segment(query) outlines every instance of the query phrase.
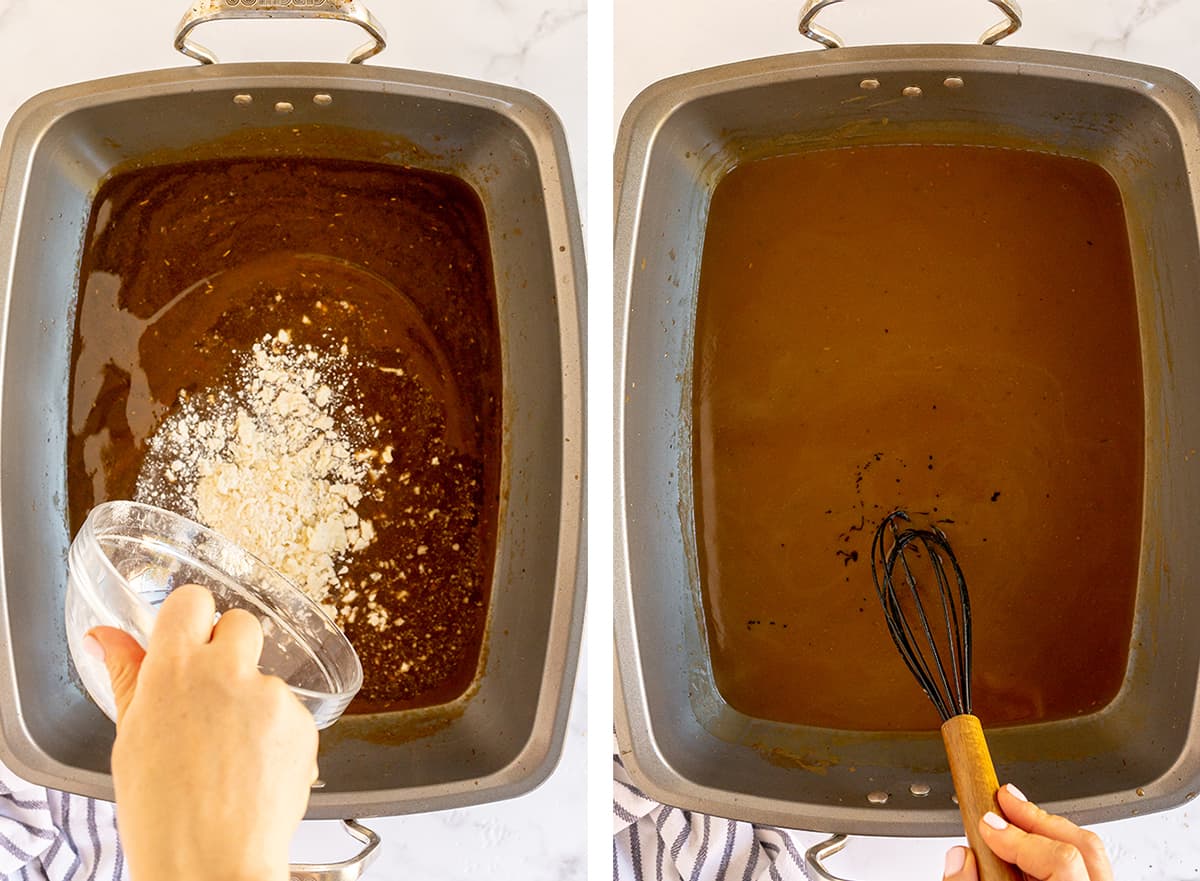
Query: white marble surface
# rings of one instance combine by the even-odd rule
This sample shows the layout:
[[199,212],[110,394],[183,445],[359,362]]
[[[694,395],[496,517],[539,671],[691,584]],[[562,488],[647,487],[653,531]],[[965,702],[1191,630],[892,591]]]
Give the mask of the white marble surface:
[[[736,5],[722,0],[615,0],[615,65],[614,108],[617,121],[640,89],[668,75],[739,60],[814,48],[796,30],[801,0],[744,0]],[[1173,69],[1200,84],[1200,54],[1195,49],[1200,33],[1200,4],[1194,0],[1020,0],[1026,17],[1024,27],[1006,42],[1016,45],[1084,52],[1128,59]],[[851,45],[909,42],[968,42],[1000,18],[995,8],[982,0],[910,0],[900,3],[877,0],[849,0],[824,12],[819,20],[837,31]],[[1200,878],[1200,803],[1194,802],[1174,811],[1095,826],[1108,844],[1118,878],[1169,881]],[[865,881],[925,881],[941,877],[942,858],[952,839],[879,839],[854,839],[844,852],[831,860],[830,868],[840,875]],[[1025,791],[1036,797],[1036,781],[1019,781]]]
[[[368,0],[368,5],[389,31],[389,48],[369,64],[427,70],[511,84],[535,92],[555,108],[566,126],[578,193],[585,194],[586,58],[586,0],[456,0],[452,3],[426,3],[407,0]],[[384,839],[382,854],[366,877],[378,881],[421,879],[428,881],[511,877],[540,881],[583,878],[584,824],[584,711],[586,688],[581,669],[564,756],[551,780],[530,795],[499,804],[422,816],[377,819],[368,822]],[[186,0],[121,0],[117,2],[21,0],[0,0],[0,118],[4,123],[27,98],[49,88],[111,75],[194,63],[172,50],[173,29],[187,6]],[[363,39],[355,27],[342,23],[273,22],[206,25],[195,32],[198,39],[228,61],[285,59],[339,61]],[[348,856],[352,848],[334,823],[303,823],[293,858],[316,860]]]

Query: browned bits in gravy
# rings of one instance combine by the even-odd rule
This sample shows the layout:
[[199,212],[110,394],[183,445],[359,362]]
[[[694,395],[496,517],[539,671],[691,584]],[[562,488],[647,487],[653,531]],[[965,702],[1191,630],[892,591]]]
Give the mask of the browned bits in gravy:
[[940,721],[901,661],[886,630],[869,572],[871,535],[883,515],[900,505],[943,524],[968,577],[974,621],[974,708],[987,725],[1027,723],[1084,714],[1108,704],[1121,686],[1131,639],[1142,512],[1143,410],[1138,324],[1129,248],[1119,190],[1104,169],[1084,161],[1039,153],[970,147],[913,145],[838,149],[757,161],[735,169],[717,186],[710,209],[698,293],[693,404],[696,529],[708,641],[717,687],[733,707],[757,718],[851,730],[932,730]]
[[357,614],[339,621],[362,659],[366,682],[350,711],[376,711],[438,704],[458,697],[473,681],[482,646],[494,553],[499,485],[501,373],[496,301],[484,208],[469,184],[448,175],[395,166],[324,159],[238,159],[125,170],[105,183],[96,197],[83,251],[72,369],[68,459],[69,508],[73,532],[98,501],[133,497],[148,438],[177,405],[181,391],[194,396],[220,385],[235,364],[235,354],[286,328],[294,347],[310,346],[343,359],[355,400],[378,427],[377,479],[366,486],[356,512],[375,526],[375,541],[350,559],[341,584],[356,591]]

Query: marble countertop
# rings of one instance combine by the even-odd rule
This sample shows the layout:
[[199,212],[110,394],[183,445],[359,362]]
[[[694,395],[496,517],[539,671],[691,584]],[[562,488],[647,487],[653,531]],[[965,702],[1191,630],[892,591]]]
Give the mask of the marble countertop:
[[[819,48],[798,34],[797,23],[802,0],[754,0],[734,5],[724,0],[615,0],[615,54],[614,111],[618,123],[628,104],[647,85],[674,74],[740,60]],[[1200,30],[1200,4],[1186,0],[1021,0],[1026,24],[1005,44],[1090,53],[1172,68],[1194,83],[1200,83],[1200,54],[1195,51]],[[881,0],[849,0],[822,13],[819,21],[835,30],[851,45],[928,42],[962,43],[972,41],[1000,18],[997,8],[982,0],[910,0],[904,3],[886,3]],[[1117,878],[1171,881],[1200,878],[1200,799],[1172,811],[1094,826],[1107,843]],[[944,852],[956,839],[855,839],[829,863],[829,869],[842,877],[864,880],[925,881],[941,877]],[[1035,783],[1018,782],[1036,798]]]
[[[455,4],[368,0],[368,5],[388,30],[389,48],[367,64],[441,72],[512,85],[534,92],[555,108],[565,125],[581,209],[586,186],[584,162],[586,111],[586,0],[456,0]],[[581,663],[563,758],[551,778],[530,795],[497,804],[420,816],[373,819],[365,822],[383,837],[382,854],[365,877],[377,881],[420,878],[424,881],[516,877],[536,881],[584,877],[584,713],[586,685]],[[171,48],[175,26],[188,5],[186,0],[122,0],[118,3],[0,0],[0,120],[7,121],[22,102],[45,89],[117,74],[194,64]],[[197,29],[196,36],[221,58],[229,61],[284,60],[341,61],[363,38],[354,26],[338,22],[272,22],[215,23]],[[305,822],[297,836],[292,859],[312,861],[346,858],[355,847],[333,822]]]

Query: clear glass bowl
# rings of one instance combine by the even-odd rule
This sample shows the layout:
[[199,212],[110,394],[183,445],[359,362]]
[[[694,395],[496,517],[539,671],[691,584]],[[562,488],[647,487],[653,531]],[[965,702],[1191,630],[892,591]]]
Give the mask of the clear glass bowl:
[[261,621],[265,642],[258,668],[264,673],[281,677],[313,715],[318,728],[328,727],[339,717],[362,684],[362,666],[350,642],[321,608],[276,570],[222,536],[182,516],[148,505],[122,501],[102,503],[93,509],[70,546],[65,610],[69,651],[88,693],[111,719],[116,716],[110,680],[104,664],[82,650],[82,641],[89,628],[103,625],[121,628],[146,647],[158,607],[173,589],[187,583],[198,584],[212,591],[218,614],[233,608],[246,609]]

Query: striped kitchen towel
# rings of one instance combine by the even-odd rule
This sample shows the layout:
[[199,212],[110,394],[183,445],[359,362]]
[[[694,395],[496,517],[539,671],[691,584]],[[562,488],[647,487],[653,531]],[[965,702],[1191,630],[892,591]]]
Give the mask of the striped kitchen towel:
[[614,817],[613,866],[614,881],[779,881],[810,878],[804,867],[804,851],[810,844],[801,842],[800,833],[775,827],[714,817],[660,804],[648,798],[633,785],[618,756],[613,755],[614,784],[613,813]]
[[0,878],[24,881],[127,881],[128,875],[117,832],[114,805],[108,803],[34,786],[0,765]]

